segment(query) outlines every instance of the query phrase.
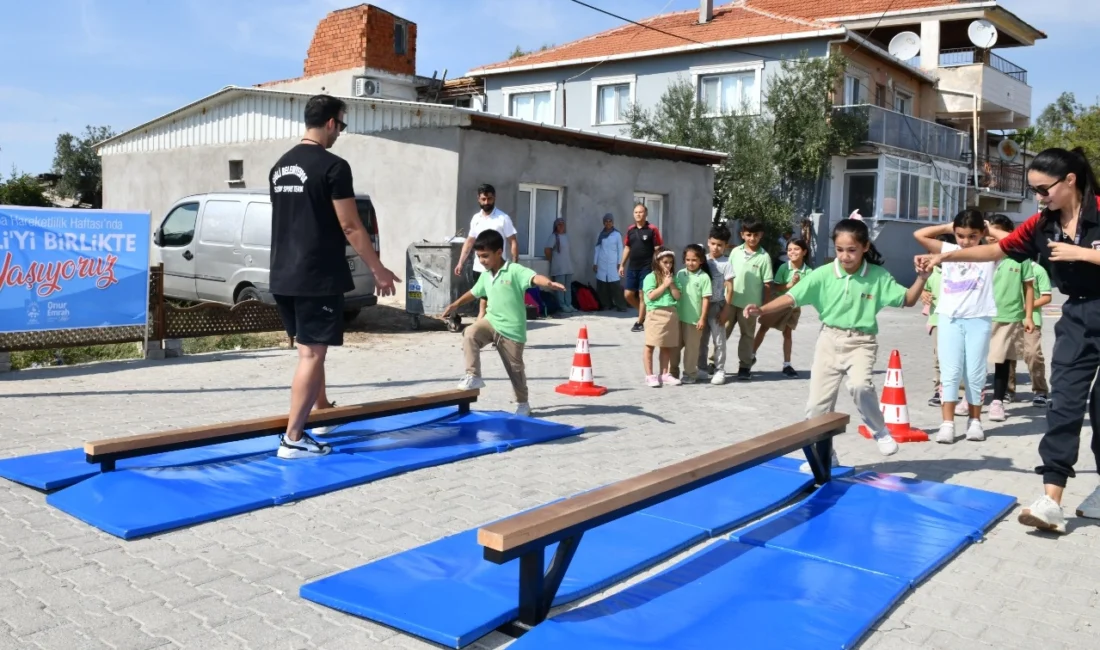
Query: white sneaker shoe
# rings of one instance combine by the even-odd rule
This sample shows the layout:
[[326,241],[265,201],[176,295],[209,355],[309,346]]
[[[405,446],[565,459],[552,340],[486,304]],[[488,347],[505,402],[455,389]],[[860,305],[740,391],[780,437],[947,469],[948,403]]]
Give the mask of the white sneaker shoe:
[[985,441],[985,436],[984,431],[980,419],[969,419],[965,436],[968,441]]
[[713,376],[710,381],[712,385],[724,385],[726,382],[726,375],[724,371],[717,370]]
[[521,403],[517,403],[515,414],[518,416],[526,417],[530,416],[531,410],[529,403],[525,402]]
[[1100,487],[1097,487],[1081,504],[1076,511],[1076,516],[1093,519],[1100,519]]
[[891,436],[888,431],[884,431],[874,435],[874,439],[881,454],[885,456],[889,456],[895,454],[899,451],[899,445]]
[[311,435],[326,435],[333,432],[337,427],[339,425],[333,425],[331,426],[323,426],[307,429],[307,433]]
[[[799,467],[800,473],[812,474],[812,470],[808,461],[804,461]],[[840,466],[838,456],[834,448],[831,452],[831,467],[835,468]]]
[[290,460],[317,457],[326,455],[331,452],[331,447],[326,444],[320,443],[313,439],[308,433],[304,433],[301,439],[297,441],[291,441],[284,435],[281,441],[277,454],[278,458]]
[[955,422],[942,422],[935,437],[935,441],[940,444],[953,444],[956,436]]
[[1018,517],[1019,523],[1042,530],[1064,534],[1066,531],[1064,514],[1060,505],[1048,496],[1043,495],[1027,508],[1023,509]]
[[482,378],[470,374],[466,374],[458,384],[458,390],[472,390],[485,388],[485,384]]

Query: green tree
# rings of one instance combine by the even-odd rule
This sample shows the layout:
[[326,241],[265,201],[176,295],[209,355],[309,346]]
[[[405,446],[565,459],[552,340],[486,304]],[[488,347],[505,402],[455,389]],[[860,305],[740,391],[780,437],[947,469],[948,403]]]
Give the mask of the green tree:
[[555,46],[552,44],[544,44],[537,50],[524,51],[518,44],[509,56],[509,60],[515,59],[530,54],[547,50]]
[[56,189],[59,195],[73,199],[79,203],[89,204],[94,208],[102,208],[102,173],[101,160],[93,148],[94,145],[115,135],[110,127],[88,125],[81,137],[67,133],[63,133],[57,137],[55,156],[53,163],[53,171],[60,176]]
[[1100,103],[1086,106],[1079,103],[1073,93],[1066,92],[1061,94],[1054,102],[1045,108],[1036,121],[1032,149],[1037,151],[1051,147],[1059,147],[1069,149],[1081,147],[1094,165],[1100,164]]
[[24,173],[20,173],[13,169],[10,180],[4,181],[0,177],[0,205],[7,205],[33,207],[52,207],[52,202],[46,197],[43,185],[36,178]]

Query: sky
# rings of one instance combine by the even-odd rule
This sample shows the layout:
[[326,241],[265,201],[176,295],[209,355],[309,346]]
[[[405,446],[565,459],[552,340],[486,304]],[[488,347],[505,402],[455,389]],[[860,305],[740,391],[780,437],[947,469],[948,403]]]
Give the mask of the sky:
[[[33,174],[50,171],[57,134],[82,132],[85,124],[108,125],[120,132],[230,85],[246,85],[299,76],[315,26],[330,11],[359,3],[355,0],[44,0],[37,3],[0,0],[0,59],[6,63],[0,74],[0,177],[14,169]],[[506,59],[517,45],[527,50],[570,41],[623,23],[568,0],[372,0],[376,5],[418,24],[417,74],[430,77],[434,71],[453,78],[479,66]],[[1100,2],[1093,0],[1000,0],[1000,4],[1049,35],[1035,47],[1004,50],[999,54],[1028,70],[1033,93],[1033,118],[1062,91],[1073,91],[1081,102],[1094,103],[1100,95],[1097,78],[1090,70],[1100,57],[1096,26],[1100,20]],[[590,4],[636,20],[661,12],[698,8],[698,0],[586,0]]]

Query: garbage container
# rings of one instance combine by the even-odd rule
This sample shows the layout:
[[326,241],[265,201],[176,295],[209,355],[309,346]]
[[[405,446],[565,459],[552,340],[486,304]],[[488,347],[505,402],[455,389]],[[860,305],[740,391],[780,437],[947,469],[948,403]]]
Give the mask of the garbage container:
[[[454,269],[461,254],[463,239],[456,238],[445,242],[421,242],[410,245],[407,250],[406,280],[406,311],[410,317],[412,330],[419,329],[421,317],[440,318],[446,307],[472,288],[474,283],[472,253],[464,263],[462,276],[455,276]],[[479,304],[475,301],[464,306],[446,322],[448,330],[455,332],[460,331],[462,315],[477,317]]]

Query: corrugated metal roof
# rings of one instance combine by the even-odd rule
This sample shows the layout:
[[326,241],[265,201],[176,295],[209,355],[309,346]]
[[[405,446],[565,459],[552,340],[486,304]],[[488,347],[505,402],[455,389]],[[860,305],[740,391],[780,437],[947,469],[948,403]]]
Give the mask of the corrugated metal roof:
[[[303,111],[310,94],[250,87],[230,86],[95,145],[100,155],[171,150],[176,148],[296,138],[305,133]],[[533,137],[554,142],[630,155],[682,160],[699,164],[717,164],[727,156],[723,153],[614,136],[553,125],[532,123],[519,119],[437,104],[364,98],[341,97],[347,104],[347,133],[366,134],[390,130],[430,127],[471,127],[519,137]]]

